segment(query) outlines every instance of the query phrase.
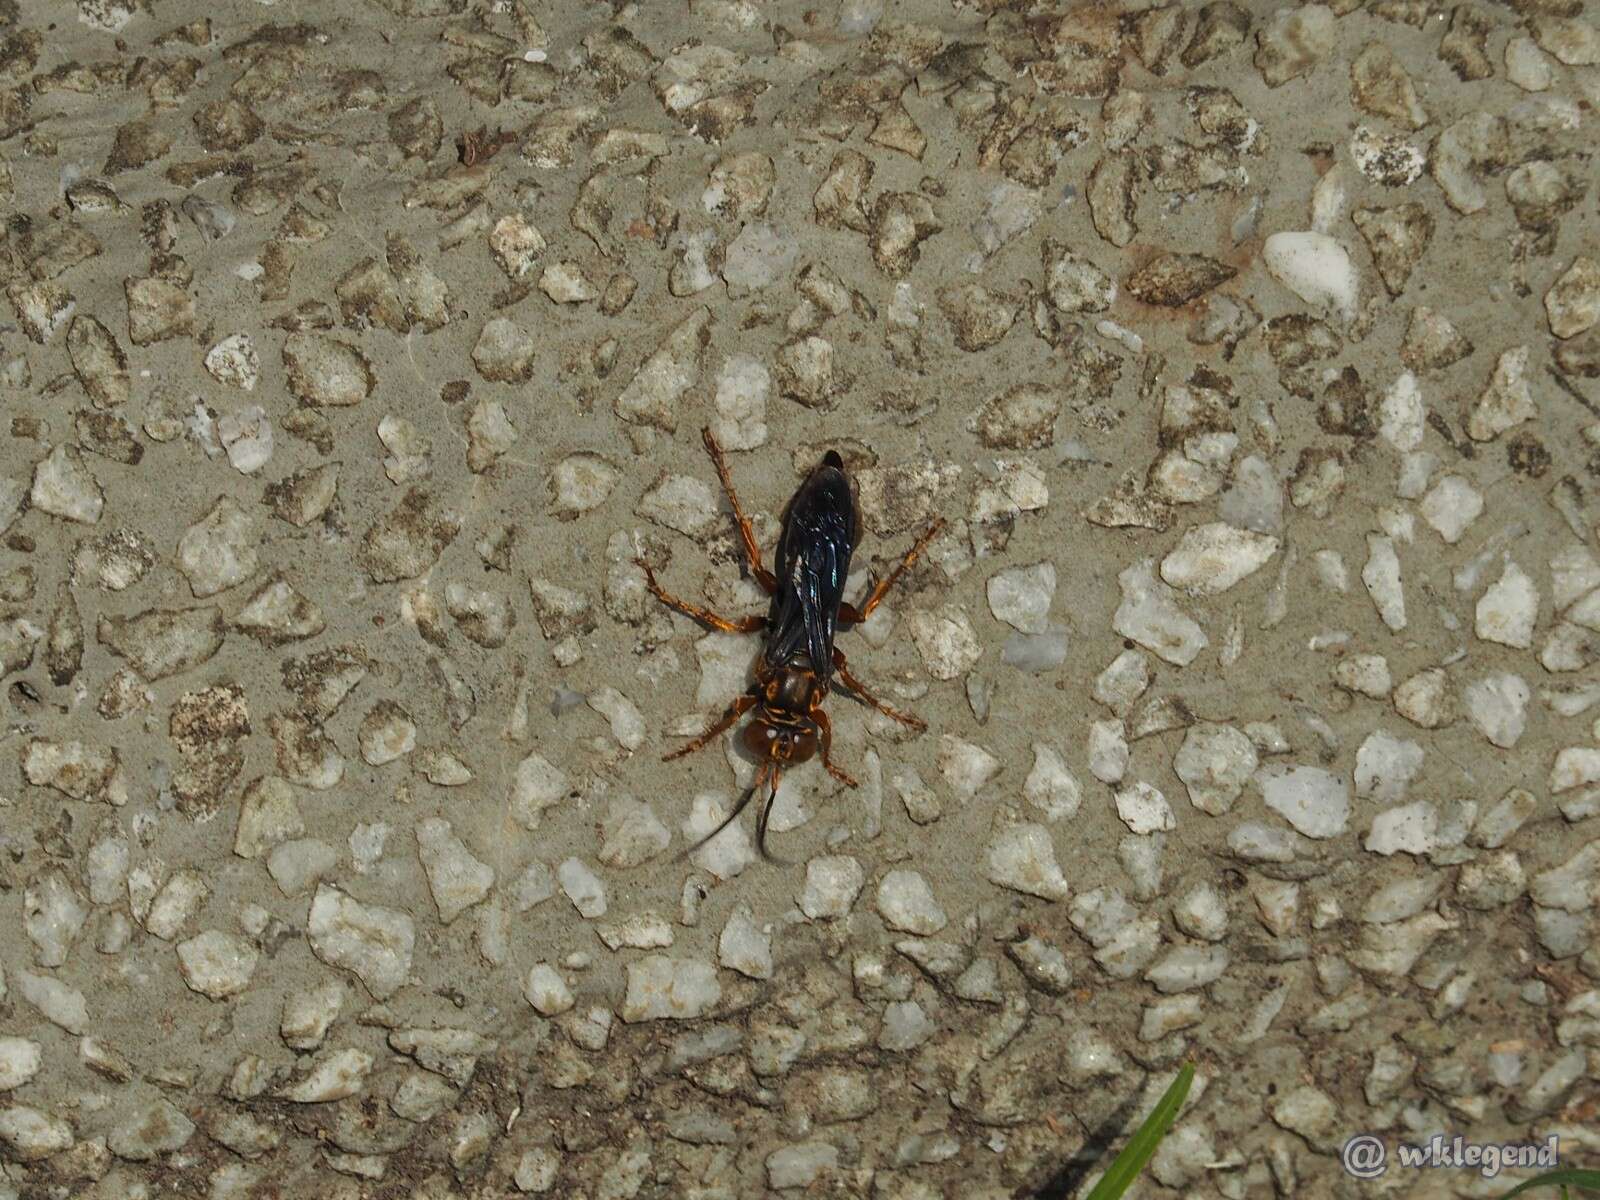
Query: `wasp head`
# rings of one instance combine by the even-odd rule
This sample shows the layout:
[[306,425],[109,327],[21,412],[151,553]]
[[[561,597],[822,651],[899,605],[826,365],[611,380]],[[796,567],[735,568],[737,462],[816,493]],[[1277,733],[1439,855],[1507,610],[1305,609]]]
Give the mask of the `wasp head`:
[[817,748],[817,732],[810,723],[790,718],[776,720],[770,712],[762,711],[745,729],[743,735],[744,745],[756,758],[784,766],[807,761],[813,757]]

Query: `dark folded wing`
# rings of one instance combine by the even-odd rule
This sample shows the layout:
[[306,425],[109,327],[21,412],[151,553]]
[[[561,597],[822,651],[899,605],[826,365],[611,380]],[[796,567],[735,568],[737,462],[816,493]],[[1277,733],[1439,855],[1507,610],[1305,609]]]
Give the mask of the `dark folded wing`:
[[781,663],[802,649],[811,657],[813,670],[826,677],[831,668],[832,646],[855,539],[853,500],[846,479],[841,471],[825,468],[815,471],[792,500],[777,554],[778,593],[774,598],[769,628],[772,632],[767,649],[768,661]]

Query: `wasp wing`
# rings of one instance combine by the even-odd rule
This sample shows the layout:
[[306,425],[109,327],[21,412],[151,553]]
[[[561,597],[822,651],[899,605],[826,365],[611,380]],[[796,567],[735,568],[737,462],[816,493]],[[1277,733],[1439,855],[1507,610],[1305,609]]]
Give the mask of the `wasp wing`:
[[764,656],[775,665],[787,662],[796,652],[805,651],[811,659],[813,670],[825,678],[831,671],[833,642],[837,626],[837,617],[857,536],[855,501],[846,474],[839,468],[827,462],[813,471],[789,503],[775,558],[778,585],[769,614],[769,639]]

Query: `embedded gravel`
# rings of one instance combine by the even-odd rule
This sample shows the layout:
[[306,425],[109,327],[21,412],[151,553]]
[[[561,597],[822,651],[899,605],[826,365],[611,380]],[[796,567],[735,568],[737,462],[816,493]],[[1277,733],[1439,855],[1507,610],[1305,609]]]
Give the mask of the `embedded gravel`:
[[[1077,1194],[1187,1060],[1197,1081],[1141,1195],[1499,1195],[1470,1170],[1357,1182],[1339,1167],[1346,1138],[1560,1139],[1567,1165],[1600,1159],[1600,543],[1600,220],[1592,153],[1600,98],[1600,13],[1583,0],[1340,0],[1302,5],[698,0],[672,5],[443,0],[0,0],[0,704],[0,1197],[730,1197],[819,1194],[910,1200]],[[758,641],[708,632],[651,597],[641,561],[672,591],[735,617],[764,604],[699,432],[714,431],[767,554],[789,493],[829,448],[857,479],[865,529],[847,594],[857,600],[937,517],[947,524],[869,622],[839,637],[856,675],[930,727],[919,735],[838,691],[827,705],[848,789],[812,762],[783,776],[760,858],[753,811],[698,848],[755,774],[736,737],[664,764],[744,687]]]

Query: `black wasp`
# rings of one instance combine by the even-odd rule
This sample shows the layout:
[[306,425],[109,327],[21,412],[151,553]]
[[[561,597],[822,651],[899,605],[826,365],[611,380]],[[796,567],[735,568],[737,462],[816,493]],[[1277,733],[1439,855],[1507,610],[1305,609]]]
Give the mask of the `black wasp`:
[[877,584],[859,609],[842,599],[851,559],[861,537],[862,523],[855,485],[838,453],[830,450],[804,480],[784,510],[776,552],[776,571],[768,571],[732,484],[723,452],[708,427],[701,434],[733,509],[754,579],[772,597],[767,615],[730,620],[665,592],[649,566],[640,561],[652,593],[662,602],[714,629],[737,633],[767,632],[752,684],[706,732],[664,758],[671,761],[703,748],[752,709],[756,711],[741,740],[760,763],[755,779],[725,819],[699,845],[721,833],[764,786],[768,791],[757,825],[757,845],[764,857],[767,821],[783,769],[812,758],[820,748],[824,767],[834,778],[853,788],[857,781],[831,760],[831,725],[823,707],[835,675],[863,701],[912,728],[924,731],[926,723],[875,698],[849,669],[844,653],[833,644],[838,627],[863,623],[944,524],[936,518],[889,575]]

